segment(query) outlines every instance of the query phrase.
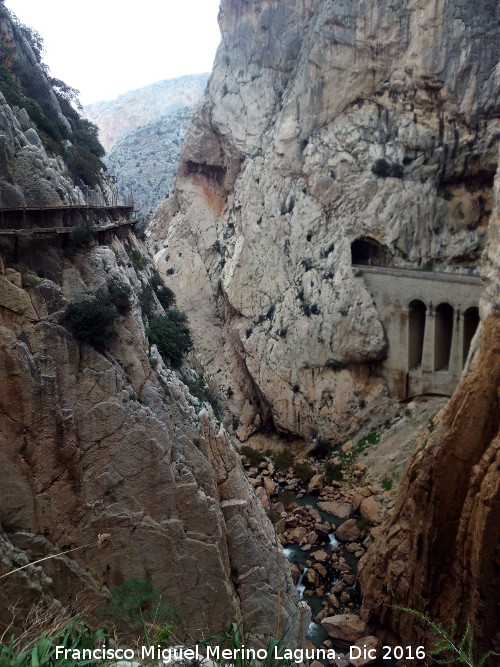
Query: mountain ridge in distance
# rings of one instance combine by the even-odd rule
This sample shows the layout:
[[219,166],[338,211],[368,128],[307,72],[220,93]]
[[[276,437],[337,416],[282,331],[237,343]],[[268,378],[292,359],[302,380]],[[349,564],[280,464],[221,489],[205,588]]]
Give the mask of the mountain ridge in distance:
[[84,112],[87,118],[98,125],[100,132],[100,139],[106,151],[110,151],[119,139],[123,138],[127,134],[161,117],[175,112],[185,107],[195,106],[203,93],[210,73],[184,75],[176,78],[162,80],[121,94],[114,99],[95,102],[84,106]]

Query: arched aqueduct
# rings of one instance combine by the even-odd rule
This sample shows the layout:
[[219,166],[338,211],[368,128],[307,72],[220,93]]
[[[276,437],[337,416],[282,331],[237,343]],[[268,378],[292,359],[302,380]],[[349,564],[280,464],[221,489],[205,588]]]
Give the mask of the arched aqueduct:
[[460,379],[479,320],[478,306],[483,286],[480,277],[466,274],[398,268],[380,265],[385,263],[385,254],[372,242],[356,246],[353,242],[353,262],[355,267],[361,271],[367,287],[371,293],[385,329],[388,342],[387,358],[382,364],[382,372],[388,384],[391,395],[401,400],[417,395],[429,393],[451,395]]

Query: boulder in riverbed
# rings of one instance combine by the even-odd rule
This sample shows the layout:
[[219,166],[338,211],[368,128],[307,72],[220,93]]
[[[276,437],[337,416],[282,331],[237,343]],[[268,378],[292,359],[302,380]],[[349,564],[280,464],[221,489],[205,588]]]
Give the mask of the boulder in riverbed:
[[346,542],[352,542],[357,540],[360,536],[361,532],[354,519],[349,519],[339,526],[335,532],[335,536],[339,541]]
[[324,485],[325,477],[323,474],[316,474],[311,477],[308,487],[308,492],[313,493],[311,492],[321,491]]
[[372,524],[376,524],[380,523],[380,519],[378,505],[376,500],[374,496],[371,496],[364,499],[361,503],[359,507],[360,515]]
[[332,639],[337,639],[349,642],[355,642],[368,635],[368,627],[360,617],[354,614],[341,614],[328,617],[322,620],[321,624]]
[[339,518],[344,519],[348,518],[351,514],[353,510],[352,505],[346,502],[328,501],[320,501],[317,506],[322,510],[331,513]]

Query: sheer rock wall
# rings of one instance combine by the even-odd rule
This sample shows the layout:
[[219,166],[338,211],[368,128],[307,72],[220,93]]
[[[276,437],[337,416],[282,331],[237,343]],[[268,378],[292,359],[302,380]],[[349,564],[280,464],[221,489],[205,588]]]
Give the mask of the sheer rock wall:
[[[155,347],[150,346],[139,296],[151,281],[151,261],[129,227],[95,234],[88,247],[69,247],[64,235],[49,234],[19,243],[15,264],[8,262],[11,235],[0,237],[0,576],[34,560],[74,548],[79,549],[1,579],[0,634],[12,622],[7,636],[19,629],[33,604],[42,609],[41,600],[55,612],[64,606],[70,615],[93,608],[104,594],[130,577],[145,578],[183,610],[186,639],[226,628],[232,622],[242,622],[245,630],[267,633],[275,628],[279,608],[281,627],[295,627],[297,596],[281,546],[277,548],[274,530],[243,471],[240,460],[209,406],[191,395],[179,372],[165,366]],[[65,203],[94,204],[115,194],[111,185],[104,180],[101,190],[93,193],[74,186],[63,161],[44,147],[25,109],[11,107],[0,98],[0,207],[29,205],[37,208]],[[90,296],[107,299],[112,280],[130,288],[131,308],[117,323],[118,337],[100,350],[77,341],[63,323],[66,304]],[[28,55],[24,65],[33,67],[32,80],[49,86],[26,42],[11,46]],[[1,39],[14,38],[3,9],[0,24]],[[111,542],[105,550],[96,549],[97,535],[109,532]],[[186,363],[181,372],[194,382],[196,375]],[[153,314],[166,314],[153,294]],[[31,242],[37,252],[24,252]]]
[[389,640],[423,642],[430,648],[435,638],[429,628],[416,617],[390,609],[393,603],[422,611],[448,629],[455,621],[462,632],[467,621],[473,626],[476,651],[497,650],[500,645],[500,615],[497,602],[497,592],[500,587],[500,537],[498,529],[500,510],[500,280],[500,170],[495,178],[494,207],[489,226],[487,248],[483,272],[486,288],[481,306],[484,325],[477,333],[467,372],[446,407],[422,433],[417,449],[408,466],[400,489],[396,512],[383,529],[382,534],[361,562],[360,575],[364,593],[363,614],[366,620],[376,626]]
[[159,207],[149,232],[160,270],[179,293],[179,302],[189,313],[204,366],[227,409],[227,418],[242,441],[263,426],[288,434],[340,440],[387,406],[387,392],[376,367],[387,351],[383,329],[365,284],[352,268],[350,243],[367,236],[382,245],[391,263],[397,266],[478,268],[492,206],[492,186],[497,160],[495,148],[498,71],[496,67],[496,2],[484,0],[473,6],[449,0],[437,4],[424,0],[397,3],[306,0],[299,2],[222,0],[219,18],[222,40],[208,88],[188,132],[174,193]]

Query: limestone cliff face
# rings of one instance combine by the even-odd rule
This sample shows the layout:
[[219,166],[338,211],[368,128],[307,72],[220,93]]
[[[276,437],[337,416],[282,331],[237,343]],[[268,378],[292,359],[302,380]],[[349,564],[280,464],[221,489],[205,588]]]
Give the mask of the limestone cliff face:
[[122,94],[113,100],[96,102],[85,106],[84,110],[87,117],[93,122],[97,124],[100,130],[100,140],[108,152],[122,139],[128,134],[143,126],[155,121],[162,116],[174,113],[184,108],[196,105],[204,91],[208,78],[208,73],[188,75],[156,82],[138,89],[132,90]]
[[[246,627],[262,631],[276,620],[278,586],[282,592],[282,620],[293,618],[294,593],[281,550],[274,549],[274,530],[245,478],[237,456],[210,411],[200,405],[173,371],[165,367],[154,347],[150,352],[137,299],[131,312],[119,322],[119,337],[104,354],[77,342],[61,324],[64,303],[92,293],[104,294],[113,276],[137,291],[148,281],[148,270],[137,272],[130,264],[128,253],[141,251],[131,233],[104,246],[97,245],[73,262],[64,261],[62,284],[33,279],[30,287],[22,288],[21,274],[9,268],[0,279],[0,396],[2,469],[0,523],[4,529],[1,559],[3,573],[29,560],[65,549],[95,542],[98,533],[111,533],[111,545],[102,552],[92,546],[69,557],[46,562],[38,573],[27,570],[3,582],[2,590],[12,602],[21,596],[25,603],[40,592],[78,608],[76,597],[84,589],[93,600],[105,586],[112,588],[131,576],[145,578],[186,611],[186,631],[217,630],[240,618]],[[277,562],[281,573],[276,581]]]
[[422,611],[448,628],[456,621],[462,632],[467,621],[473,626],[477,651],[497,650],[500,645],[500,615],[497,592],[500,588],[500,537],[498,526],[500,511],[500,349],[499,285],[500,177],[499,170],[495,184],[495,203],[489,226],[486,260],[483,272],[487,289],[481,306],[486,323],[477,337],[476,352],[472,356],[470,373],[463,379],[447,405],[422,433],[417,449],[408,466],[400,489],[396,512],[383,528],[382,535],[360,563],[364,616],[386,639],[398,642],[422,642],[430,648],[436,640],[430,629],[413,616],[391,609],[391,605],[397,604]]
[[498,71],[495,56],[497,3],[484,0],[473,6],[450,0],[437,4],[425,0],[398,3],[307,0],[302,2],[222,0],[220,15],[222,42],[205,96],[188,133],[174,194],[159,208],[149,232],[160,270],[179,291],[179,302],[189,313],[206,370],[225,401],[237,435],[243,440],[262,426],[308,437],[315,434],[332,439],[342,438],[386,404],[386,390],[376,371],[387,350],[383,329],[364,282],[351,267],[351,242],[364,236],[380,244],[380,251],[394,266],[475,268],[483,250],[497,159],[495,150]]
[[145,221],[149,219],[159,203],[167,196],[174,182],[179,164],[180,152],[193,112],[193,107],[183,107],[182,109],[159,118],[130,132],[118,141],[104,158],[109,174],[113,176],[120,192],[124,198],[133,195],[134,208],[140,218]]
[[[295,623],[296,595],[281,548],[277,549],[274,530],[244,474],[240,461],[210,407],[191,395],[182,377],[195,377],[187,364],[180,372],[167,367],[147,336],[147,320],[141,308],[139,294],[150,286],[151,260],[128,226],[106,232],[95,232],[87,247],[65,252],[63,236],[48,231],[37,243],[27,237],[14,246],[13,237],[0,233],[0,530],[0,575],[46,555],[86,545],[83,549],[25,569],[2,580],[1,628],[11,621],[9,605],[14,604],[14,630],[34,601],[66,606],[72,613],[93,607],[103,593],[131,577],[145,578],[185,611],[185,631],[187,638],[222,629],[235,620],[254,632],[268,633],[281,613],[281,628]],[[1,190],[1,207],[27,204],[36,207],[66,203],[95,204],[94,196],[114,192],[105,179],[92,195],[64,177],[67,165],[45,146],[27,112],[6,103],[2,105],[0,144],[5,146]],[[66,304],[92,296],[106,299],[114,280],[130,291],[130,309],[117,321],[117,337],[100,350],[77,341],[63,322]],[[102,552],[95,547],[98,533],[110,533],[110,545]],[[151,307],[157,316],[165,313],[153,294]],[[2,15],[1,29],[5,31],[8,20]],[[47,120],[55,119],[46,106]]]

